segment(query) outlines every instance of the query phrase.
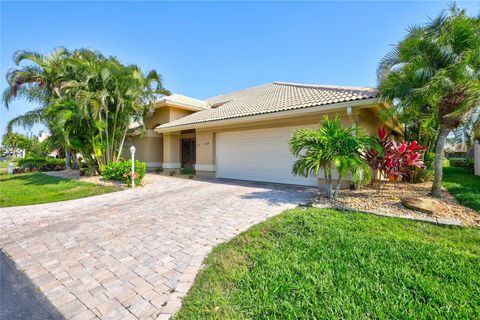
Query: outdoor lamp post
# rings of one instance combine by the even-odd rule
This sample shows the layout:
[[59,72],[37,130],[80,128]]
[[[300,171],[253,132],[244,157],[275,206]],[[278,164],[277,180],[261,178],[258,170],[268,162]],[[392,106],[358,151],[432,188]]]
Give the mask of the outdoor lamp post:
[[131,170],[132,188],[136,187],[135,186],[134,180],[135,176],[135,167],[134,160],[135,162],[134,156],[136,149],[133,145],[130,147],[131,157]]

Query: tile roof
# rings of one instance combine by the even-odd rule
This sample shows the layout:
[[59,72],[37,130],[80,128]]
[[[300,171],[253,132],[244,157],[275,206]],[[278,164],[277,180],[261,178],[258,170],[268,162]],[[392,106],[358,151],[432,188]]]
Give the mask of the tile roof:
[[167,96],[163,97],[156,102],[158,103],[165,102],[177,105],[179,105],[199,110],[204,110],[208,108],[208,103],[205,101],[193,98],[178,94],[174,94]]
[[375,98],[377,97],[377,92],[374,88],[357,87],[330,86],[275,82],[211,98],[206,100],[209,106],[206,110],[200,111],[174,121],[158,126],[159,129],[234,118],[263,114],[332,104],[344,102]]

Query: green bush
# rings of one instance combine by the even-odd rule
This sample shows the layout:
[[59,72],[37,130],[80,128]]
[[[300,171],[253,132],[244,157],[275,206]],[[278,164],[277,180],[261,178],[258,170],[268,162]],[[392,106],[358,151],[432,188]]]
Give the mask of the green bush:
[[457,167],[466,169],[471,172],[474,172],[474,159],[472,158],[450,158],[450,166],[453,167]]
[[450,160],[445,158],[445,159],[442,160],[442,167],[449,167],[451,166],[450,161]]
[[[433,169],[435,158],[435,154],[434,152],[430,152],[425,154],[425,161],[424,161],[427,168],[431,168]],[[450,166],[450,162],[448,158],[443,157],[442,160],[442,167],[448,167]]]
[[455,167],[462,167],[463,163],[465,160],[465,158],[451,158],[449,159],[450,163],[450,166]]
[[429,168],[422,170],[418,170],[415,175],[416,181],[416,182],[420,182],[433,181],[434,177],[434,170],[430,168]]
[[181,168],[180,170],[180,174],[183,175],[190,175],[194,174],[194,170],[191,168]]
[[43,171],[64,170],[65,168],[65,160],[63,159],[52,158],[32,157],[29,157],[18,160],[18,166],[29,171]]
[[[107,179],[120,181],[127,184],[129,186],[131,186],[131,160],[126,160],[128,161],[113,162],[109,164],[104,168],[102,172],[102,176]],[[135,160],[135,184],[138,185],[141,183],[146,173],[146,163],[141,161]]]

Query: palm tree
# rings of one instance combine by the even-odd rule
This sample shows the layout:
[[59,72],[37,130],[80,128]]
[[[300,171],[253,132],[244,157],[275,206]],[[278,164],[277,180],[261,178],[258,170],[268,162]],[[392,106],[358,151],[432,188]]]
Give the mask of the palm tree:
[[9,150],[13,155],[15,158],[17,155],[17,148],[24,149],[28,146],[29,142],[28,138],[24,135],[19,133],[8,131],[3,135],[2,140],[2,145],[8,148]]
[[[77,50],[73,52],[72,67],[76,72],[72,80],[64,83],[62,87],[65,93],[64,99],[67,104],[72,101],[77,105],[79,113],[86,122],[82,122],[78,118],[76,123],[81,125],[81,129],[89,127],[87,142],[81,145],[92,147],[89,151],[95,155],[95,160],[100,170],[108,163],[119,159],[129,124],[133,120],[139,121],[149,109],[151,109],[157,96],[170,93],[163,87],[160,75],[155,71],[151,71],[144,75],[139,67],[135,65],[124,66],[114,57],[105,57],[97,52],[89,50]],[[75,119],[78,115],[71,113],[71,119]],[[59,107],[63,102],[58,103]]]
[[14,59],[18,66],[24,60],[32,61],[33,65],[23,66],[8,73],[7,78],[10,85],[3,94],[3,100],[7,108],[11,100],[19,97],[41,103],[40,107],[13,119],[9,123],[9,129],[16,125],[30,126],[38,122],[45,123],[56,140],[65,151],[67,168],[70,168],[69,151],[82,153],[83,157],[92,168],[101,170],[107,163],[119,160],[130,121],[141,119],[152,106],[158,95],[170,94],[163,86],[160,75],[154,70],[144,75],[139,67],[134,65],[125,66],[114,57],[105,57],[99,52],[87,49],[80,49],[71,52],[61,48],[46,56],[33,52],[20,51],[15,54]]
[[464,10],[461,10],[454,4],[449,11],[444,12],[434,19],[423,25],[410,28],[406,37],[389,53],[381,60],[378,68],[379,88],[380,96],[386,100],[394,102],[396,111],[402,115],[410,115],[420,121],[422,126],[428,123],[436,125],[436,140],[434,170],[435,176],[431,192],[434,197],[441,197],[442,165],[442,158],[446,139],[449,133],[477,110],[480,103],[480,18],[467,16]]
[[[15,126],[30,127],[37,123],[47,124],[48,120],[45,113],[48,106],[55,99],[62,98],[62,92],[61,87],[63,82],[68,80],[68,71],[66,67],[66,62],[71,54],[64,47],[58,47],[48,54],[44,55],[33,51],[20,50],[16,52],[13,57],[14,62],[19,68],[10,70],[7,74],[6,78],[9,85],[3,93],[2,99],[7,110],[11,101],[15,99],[24,99],[30,102],[35,102],[41,105],[37,108],[27,112],[10,120],[7,126],[7,130],[11,130]],[[66,168],[70,169],[70,150],[65,149],[66,157]],[[19,65],[26,60],[33,63],[22,67]]]
[[[317,177],[322,170],[327,183],[326,190],[326,194],[328,198],[335,198],[339,195],[342,179],[349,173],[351,173],[355,184],[366,182],[371,178],[370,169],[366,163],[360,157],[361,152],[372,146],[373,141],[368,135],[353,127],[342,128],[338,115],[331,122],[326,115],[319,129],[315,130],[306,128],[298,129],[294,134],[289,142],[291,153],[298,158],[295,162],[292,169],[292,174],[306,177],[311,175]],[[337,177],[335,185],[335,189],[333,189],[333,168],[337,173]]]

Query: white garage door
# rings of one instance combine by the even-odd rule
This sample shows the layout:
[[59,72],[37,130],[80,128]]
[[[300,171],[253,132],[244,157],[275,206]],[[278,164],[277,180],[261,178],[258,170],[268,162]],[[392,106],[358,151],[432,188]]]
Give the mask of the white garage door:
[[[216,152],[217,178],[224,178],[257,181],[314,186],[317,186],[317,179],[313,177],[306,178],[292,175],[291,170],[295,159],[291,154],[289,150],[288,142],[295,130],[301,127],[283,127],[281,128],[265,129],[220,133],[216,135]],[[308,125],[303,127],[315,128],[319,125]]]

